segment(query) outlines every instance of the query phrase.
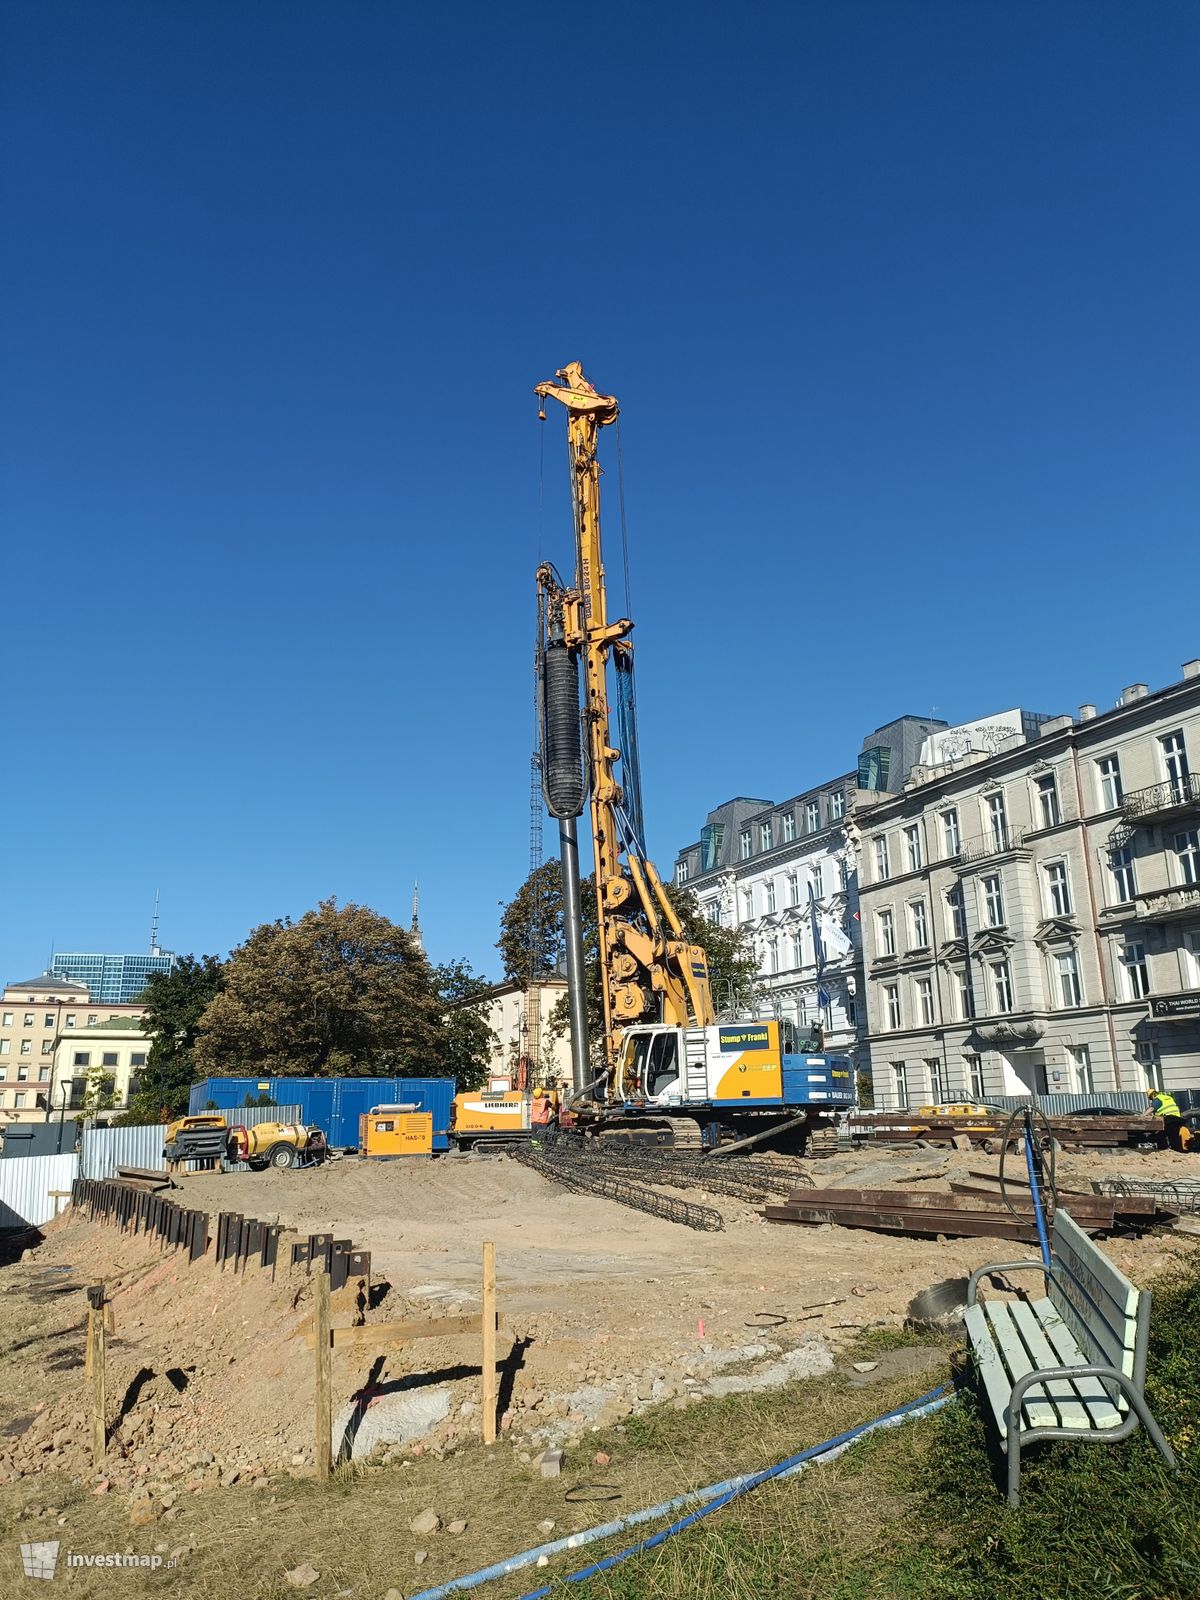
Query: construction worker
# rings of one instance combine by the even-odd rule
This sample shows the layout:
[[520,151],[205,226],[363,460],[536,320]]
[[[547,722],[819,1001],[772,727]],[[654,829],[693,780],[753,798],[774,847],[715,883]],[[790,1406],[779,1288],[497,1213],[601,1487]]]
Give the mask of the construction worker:
[[535,1136],[550,1137],[557,1123],[557,1112],[552,1091],[540,1087],[534,1092],[530,1113],[531,1125]]
[[1181,1152],[1185,1149],[1184,1136],[1184,1122],[1175,1098],[1164,1090],[1152,1089],[1147,1092],[1151,1113],[1162,1118],[1167,1142],[1171,1149]]

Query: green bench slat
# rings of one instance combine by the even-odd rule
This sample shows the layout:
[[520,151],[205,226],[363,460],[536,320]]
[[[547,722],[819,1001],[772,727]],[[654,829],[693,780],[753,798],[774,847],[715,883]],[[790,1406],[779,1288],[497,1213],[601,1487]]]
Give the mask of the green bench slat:
[[[1033,1303],[1028,1309],[1037,1319],[1040,1327],[1050,1346],[1056,1365],[1090,1364],[1080,1360],[1079,1347],[1069,1327],[1059,1315],[1053,1302],[1048,1297]],[[1072,1380],[1090,1419],[1079,1425],[1103,1429],[1119,1426],[1128,1407],[1123,1397],[1114,1403],[1102,1380],[1081,1378]]]
[[966,1308],[965,1321],[974,1351],[979,1372],[998,1423],[1001,1439],[1005,1440],[1005,1414],[1011,1394],[1012,1383],[1004,1367],[997,1349],[990,1336],[990,1327],[979,1304]]
[[[1009,1378],[1009,1390],[1015,1380],[1034,1370],[1037,1364],[1031,1357],[1021,1337],[1021,1330],[1013,1318],[1013,1303],[995,1300],[985,1303],[984,1309],[991,1327],[994,1342],[999,1351]],[[1046,1397],[1044,1389],[1040,1387],[1029,1392],[1023,1403],[1022,1427],[1058,1427],[1059,1419],[1053,1403]]]
[[[1069,1354],[1062,1355],[1052,1347],[1041,1327],[1038,1315],[1027,1302],[1012,1302],[1007,1307],[1020,1332],[1031,1359],[1031,1366],[1040,1369],[1085,1363],[1087,1357],[1077,1346],[1051,1306],[1050,1311],[1066,1336]],[[1049,1393],[1055,1404],[1062,1427],[1090,1427],[1089,1415],[1080,1401],[1072,1380],[1057,1379],[1030,1390],[1026,1400],[1026,1410],[1029,1410],[1031,1395]]]

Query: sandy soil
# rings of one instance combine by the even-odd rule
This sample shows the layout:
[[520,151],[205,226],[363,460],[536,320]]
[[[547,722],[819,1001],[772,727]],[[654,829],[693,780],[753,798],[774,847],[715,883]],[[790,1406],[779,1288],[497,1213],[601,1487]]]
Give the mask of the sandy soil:
[[[600,1200],[566,1193],[510,1159],[477,1157],[427,1162],[342,1160],[312,1171],[188,1176],[174,1198],[211,1211],[236,1211],[306,1233],[329,1230],[371,1251],[374,1293],[368,1321],[469,1312],[478,1306],[481,1244],[496,1242],[502,1334],[504,1429],[519,1451],[570,1441],[659,1400],[686,1406],[695,1395],[768,1385],[826,1369],[866,1326],[899,1324],[914,1293],[1012,1251],[998,1239],[923,1241],[856,1230],[767,1224],[751,1204],[696,1194],[725,1215],[725,1232],[701,1233]],[[110,1353],[114,1488],[154,1485],[160,1496],[284,1466],[303,1473],[311,1460],[312,1356],[303,1343],[312,1293],[305,1272],[222,1274],[209,1259],[189,1267],[181,1256],[67,1213],[30,1259],[0,1272],[0,1477],[88,1469],[81,1368],[85,1284],[105,1280],[115,1301],[116,1333]],[[337,1352],[334,1400],[373,1417],[364,1436],[394,1450],[448,1452],[478,1430],[478,1341],[462,1335],[377,1355]],[[997,1163],[980,1155],[894,1148],[836,1156],[811,1164],[818,1185],[942,1187],[950,1176]],[[1102,1173],[1165,1178],[1200,1176],[1200,1162],[1165,1154],[1062,1157],[1059,1180],[1083,1186]],[[1108,1240],[1103,1247],[1136,1280],[1146,1280],[1196,1242],[1180,1235]]]

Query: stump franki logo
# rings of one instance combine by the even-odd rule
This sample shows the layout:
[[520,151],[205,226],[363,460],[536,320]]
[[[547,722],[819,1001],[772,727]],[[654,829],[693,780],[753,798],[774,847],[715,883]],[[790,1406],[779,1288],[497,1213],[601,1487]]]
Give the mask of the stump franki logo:
[[[122,1552],[84,1552],[68,1549],[61,1564],[64,1568],[145,1569],[173,1568],[179,1565],[178,1555],[169,1559],[160,1554],[137,1554]],[[60,1541],[21,1543],[19,1548],[25,1577],[33,1579],[53,1580],[59,1567]]]

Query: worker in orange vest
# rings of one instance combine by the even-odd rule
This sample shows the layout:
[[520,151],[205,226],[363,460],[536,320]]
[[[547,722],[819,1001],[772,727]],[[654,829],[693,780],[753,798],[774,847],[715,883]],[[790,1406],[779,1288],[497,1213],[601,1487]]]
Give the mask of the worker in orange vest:
[[557,1122],[557,1109],[552,1091],[542,1088],[535,1090],[531,1106],[531,1125],[535,1133],[548,1134]]

